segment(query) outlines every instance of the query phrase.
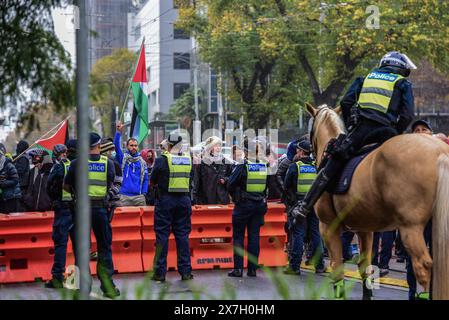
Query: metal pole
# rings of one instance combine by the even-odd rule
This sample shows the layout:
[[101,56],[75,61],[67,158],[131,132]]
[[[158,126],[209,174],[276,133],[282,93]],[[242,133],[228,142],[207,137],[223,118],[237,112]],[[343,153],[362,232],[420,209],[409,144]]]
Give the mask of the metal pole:
[[194,67],[194,90],[195,108],[195,120],[199,120],[199,116],[198,101],[198,94],[197,73],[198,73],[196,65]]
[[117,122],[116,115],[116,108],[113,102],[114,102],[113,95],[113,79],[111,76],[110,81],[110,89],[111,107],[110,115],[111,117],[110,132],[110,136],[113,137],[114,137],[115,132],[116,128],[116,120]]
[[193,123],[193,144],[194,146],[201,142],[201,122],[199,119],[199,111],[198,90],[198,72],[197,65],[195,62],[194,69],[194,90],[195,116],[195,120]]
[[89,267],[90,237],[91,224],[90,205],[88,194],[88,168],[89,146],[89,124],[88,77],[88,51],[87,42],[88,38],[86,0],[78,0],[80,28],[76,31],[76,88],[78,143],[77,144],[77,158],[76,193],[77,197],[76,208],[76,237],[77,241],[76,251],[77,265],[79,269],[80,283],[80,298],[84,300],[89,299],[89,295],[91,287],[91,279]]

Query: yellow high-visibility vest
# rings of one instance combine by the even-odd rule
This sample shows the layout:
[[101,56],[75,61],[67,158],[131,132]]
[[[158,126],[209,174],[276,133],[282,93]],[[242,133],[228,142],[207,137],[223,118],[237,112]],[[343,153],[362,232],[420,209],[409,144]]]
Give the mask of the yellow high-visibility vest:
[[[62,188],[62,201],[72,201],[72,198],[71,193],[68,192],[63,189],[65,188]],[[64,167],[64,177],[63,181],[64,181],[68,171],[70,167],[71,161],[67,159],[64,161],[62,161],[62,163]],[[64,182],[63,183],[64,185]]]
[[266,184],[268,172],[267,164],[263,163],[253,163],[248,161],[246,165],[247,172],[247,176],[246,191],[249,192],[264,192],[266,188]]
[[167,158],[169,169],[169,181],[168,192],[189,192],[190,180],[190,174],[192,167],[191,159],[189,155],[185,154],[181,156],[172,155],[172,154],[168,152],[161,154]]
[[317,173],[316,167],[312,164],[307,164],[300,161],[296,162],[298,170],[297,187],[297,191],[300,195],[305,196],[310,189],[315,179],[316,179]]
[[358,101],[359,107],[363,109],[371,109],[376,110],[383,113],[387,113],[391,100],[396,82],[405,77],[397,74],[376,72],[374,71],[369,74],[365,79],[363,85]]
[[96,161],[90,159],[88,162],[89,169],[88,176],[89,183],[88,192],[90,199],[97,200],[101,200],[105,198],[107,193],[107,170],[108,158],[104,156],[100,156],[100,159]]

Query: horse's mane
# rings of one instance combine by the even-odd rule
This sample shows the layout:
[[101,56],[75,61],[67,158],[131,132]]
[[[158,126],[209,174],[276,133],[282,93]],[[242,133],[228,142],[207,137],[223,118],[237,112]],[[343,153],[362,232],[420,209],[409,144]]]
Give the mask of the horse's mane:
[[339,115],[332,109],[325,104],[324,105],[320,105],[317,109],[318,111],[316,120],[317,124],[317,127],[322,124],[323,124],[323,122],[326,127],[331,127],[338,132],[344,132],[346,131],[345,126]]

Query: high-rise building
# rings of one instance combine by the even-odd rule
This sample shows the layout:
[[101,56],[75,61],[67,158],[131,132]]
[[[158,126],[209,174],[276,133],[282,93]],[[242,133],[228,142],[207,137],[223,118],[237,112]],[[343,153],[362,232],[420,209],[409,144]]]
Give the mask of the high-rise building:
[[89,36],[88,40],[89,56],[89,71],[97,60],[103,57],[112,54],[113,49],[123,48],[127,48],[128,32],[128,16],[132,3],[130,0],[88,0],[88,22]]
[[178,16],[178,11],[174,4],[174,0],[149,0],[141,2],[142,4],[137,12],[129,14],[129,25],[130,31],[128,37],[128,48],[134,51],[138,50],[144,36],[145,40],[146,63],[148,75],[149,114],[150,120],[154,120],[154,115],[158,113],[167,113],[174,102],[178,98],[187,90],[190,88],[191,80],[191,71],[190,73],[192,50],[190,37],[180,29],[176,28],[175,23]]

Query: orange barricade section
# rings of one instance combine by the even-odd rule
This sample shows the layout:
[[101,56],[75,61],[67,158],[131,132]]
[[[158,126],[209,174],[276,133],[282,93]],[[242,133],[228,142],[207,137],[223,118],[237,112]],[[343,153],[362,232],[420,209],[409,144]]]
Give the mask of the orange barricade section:
[[[192,231],[189,238],[191,254],[192,270],[207,269],[233,268],[232,220],[233,205],[194,205],[192,209]],[[284,250],[286,239],[284,225],[286,221],[285,208],[284,204],[269,202],[265,222],[261,229],[261,250],[259,263],[268,266],[284,266],[287,262],[287,256]],[[154,207],[143,207],[142,223],[144,243],[142,256],[145,271],[151,270],[153,266],[153,260],[155,252]],[[167,261],[168,270],[176,270],[176,245],[172,233],[169,239],[169,245]],[[247,260],[245,256],[245,266]]]
[[[0,214],[0,283],[21,282],[50,279],[54,253],[52,235],[53,212],[37,213],[33,212],[7,215]],[[154,207],[123,207],[116,210],[112,223],[113,235],[112,250],[115,270],[119,273],[140,272],[151,270],[156,249],[156,238],[154,230]],[[233,268],[232,217],[233,205],[197,205],[192,207],[192,231],[189,239],[190,243],[192,267],[194,270],[205,269]],[[286,239],[284,228],[286,218],[284,205],[270,201],[261,231],[260,242],[261,246],[259,264],[267,266],[284,266],[287,262],[287,256],[284,251]],[[176,243],[172,233],[169,239],[167,266],[169,270],[176,270],[177,266]],[[74,263],[72,246],[69,240],[67,266]],[[91,252],[96,251],[96,240],[91,232]],[[92,274],[96,274],[96,261],[91,261],[90,265]],[[247,260],[245,256],[245,266]]]
[[190,235],[190,241],[192,269],[196,270],[201,269],[233,268],[232,222],[232,215],[233,205],[197,205],[192,208],[192,231]]
[[122,207],[116,209],[112,222],[113,236],[112,250],[114,266],[115,270],[120,273],[137,272],[143,272],[142,253],[142,247],[143,243],[142,238],[142,232],[141,217],[143,209],[139,207]]
[[287,241],[287,237],[285,233],[284,226],[287,220],[285,212],[285,206],[281,203],[269,202],[267,212],[264,218],[265,222],[261,229],[259,264],[269,267],[285,266],[288,260],[287,254],[284,251],[285,245]]
[[[142,257],[142,251],[141,216],[142,208],[138,207],[122,207],[116,209],[111,225],[112,227],[112,252],[114,268],[117,273],[143,272]],[[74,257],[72,245],[69,245],[68,250],[68,255],[67,266],[74,263]],[[97,251],[97,243],[93,232],[91,230],[91,252]],[[90,267],[91,273],[95,275],[96,273],[96,261],[90,261]]]
[[0,214],[0,283],[27,282],[39,279],[43,280],[47,280],[51,278],[51,270],[54,252],[52,237],[53,212],[30,212],[26,213],[15,213],[8,215]]

